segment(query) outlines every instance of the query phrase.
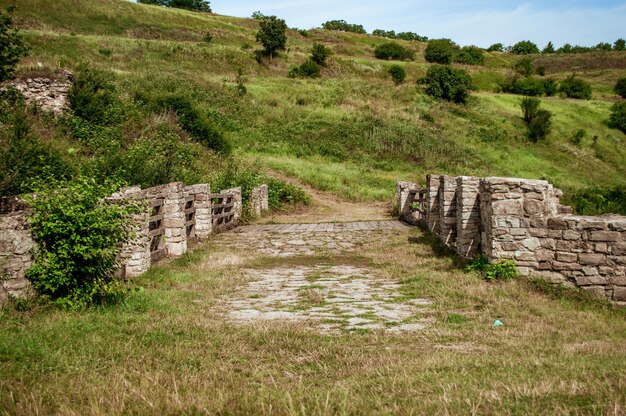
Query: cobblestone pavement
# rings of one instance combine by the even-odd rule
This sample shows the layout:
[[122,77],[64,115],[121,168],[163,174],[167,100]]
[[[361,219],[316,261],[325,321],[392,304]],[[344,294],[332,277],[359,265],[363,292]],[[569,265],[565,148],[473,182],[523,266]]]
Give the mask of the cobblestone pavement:
[[[417,331],[430,322],[422,317],[430,302],[426,299],[407,299],[402,293],[400,284],[385,277],[373,266],[359,264],[350,261],[350,255],[358,256],[361,248],[374,238],[383,239],[394,233],[404,233],[410,228],[397,221],[371,221],[367,222],[312,224],[278,224],[245,226],[219,237],[221,244],[240,250],[257,253],[260,258],[286,259],[284,263],[273,261],[270,266],[249,267],[242,270],[249,281],[245,286],[222,302],[223,311],[233,322],[244,324],[273,321],[301,322],[309,328],[325,333],[345,331],[378,330],[388,332]],[[345,260],[345,264],[324,260],[341,255]],[[288,261],[296,255],[301,262]]]

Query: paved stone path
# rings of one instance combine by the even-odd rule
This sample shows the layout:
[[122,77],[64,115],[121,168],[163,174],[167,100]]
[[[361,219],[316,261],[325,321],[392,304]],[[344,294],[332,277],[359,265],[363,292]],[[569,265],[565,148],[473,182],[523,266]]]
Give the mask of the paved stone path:
[[[301,322],[311,329],[326,333],[365,330],[380,330],[388,332],[415,331],[422,328],[430,322],[422,317],[430,302],[426,299],[407,299],[402,295],[400,284],[383,276],[374,268],[350,261],[350,253],[358,255],[359,249],[374,238],[379,239],[389,234],[406,232],[410,227],[398,221],[371,221],[367,222],[303,224],[274,224],[245,226],[219,236],[220,244],[249,253],[259,254],[259,258],[285,258],[285,263],[272,261],[270,266],[243,269],[249,283],[221,303],[221,307],[230,320],[239,324],[252,324],[260,322],[275,321]],[[339,255],[347,256],[344,264],[340,262],[324,260]],[[298,256],[295,262],[286,260]]]

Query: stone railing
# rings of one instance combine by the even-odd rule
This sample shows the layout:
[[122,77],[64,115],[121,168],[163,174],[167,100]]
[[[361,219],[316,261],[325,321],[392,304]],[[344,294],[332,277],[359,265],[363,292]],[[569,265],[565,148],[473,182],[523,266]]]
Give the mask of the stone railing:
[[[185,186],[181,183],[171,183],[146,189],[137,186],[124,188],[106,199],[106,203],[132,203],[143,208],[131,216],[126,225],[133,237],[122,245],[119,257],[120,269],[116,272],[117,277],[126,279],[138,276],[144,273],[155,263],[165,257],[179,256],[185,253],[191,245],[212,235],[238,226],[241,220],[243,206],[241,188],[223,190],[213,195],[208,184]],[[26,272],[32,264],[32,252],[36,247],[29,228],[30,211],[22,199],[14,197],[0,199],[0,306],[11,296],[26,296],[31,289],[30,283],[26,278]],[[265,191],[256,196],[258,203],[264,207],[268,206],[266,184]],[[219,216],[214,216],[214,212],[220,212]]]
[[[592,217],[572,215],[571,208],[561,205],[559,199],[562,193],[546,181],[495,177],[482,178],[461,176],[428,175],[423,191],[426,196],[426,211],[421,224],[461,256],[472,258],[482,253],[491,261],[509,259],[515,262],[521,274],[542,277],[554,283],[578,286],[620,304],[626,304],[626,217],[614,215]],[[413,192],[401,206],[400,216],[404,219],[410,213],[406,207],[411,205]],[[398,187],[398,198],[404,189],[421,189],[418,185],[403,182]]]

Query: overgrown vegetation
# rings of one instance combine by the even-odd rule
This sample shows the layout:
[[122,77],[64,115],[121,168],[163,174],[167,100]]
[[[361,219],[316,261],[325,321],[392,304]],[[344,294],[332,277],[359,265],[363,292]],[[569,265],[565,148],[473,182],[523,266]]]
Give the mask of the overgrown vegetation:
[[608,213],[626,215],[626,186],[605,187],[595,186],[573,192],[564,198],[564,203],[571,206],[578,215],[599,215]]
[[511,260],[504,260],[493,263],[489,263],[487,256],[482,255],[465,267],[465,272],[477,272],[487,280],[510,280],[518,277],[518,272],[515,263]]
[[523,114],[523,118],[527,128],[527,135],[530,141],[535,142],[535,143],[546,138],[552,129],[552,114],[550,111],[540,108],[541,102],[538,98],[523,98],[520,104]]
[[613,128],[617,129],[626,134],[626,102],[619,102],[614,104],[611,108],[611,112],[609,120],[609,126]]
[[403,83],[406,77],[406,70],[400,65],[395,64],[391,66],[390,66],[388,70],[392,78],[392,79],[396,85],[399,85]]
[[136,0],[140,3],[168,7],[184,9],[194,11],[210,13],[212,12],[209,1],[203,0]]
[[323,23],[322,28],[327,30],[348,32],[360,34],[366,34],[366,31],[362,25],[355,24],[351,24],[343,20],[332,20]]
[[578,77],[574,74],[572,74],[559,84],[559,92],[570,98],[590,100],[592,96],[592,89],[590,83]]
[[411,60],[413,57],[413,52],[394,42],[390,42],[388,43],[382,44],[376,47],[374,51],[374,54],[377,59],[392,60]]
[[10,14],[12,10],[5,12],[0,9],[0,83],[13,78],[16,66],[20,59],[28,54],[28,49],[22,39],[14,25],[13,19]]
[[419,82],[426,84],[426,92],[433,97],[462,104],[466,102],[468,98],[471,85],[471,79],[467,73],[463,70],[444,65],[435,65],[430,67],[425,78]]

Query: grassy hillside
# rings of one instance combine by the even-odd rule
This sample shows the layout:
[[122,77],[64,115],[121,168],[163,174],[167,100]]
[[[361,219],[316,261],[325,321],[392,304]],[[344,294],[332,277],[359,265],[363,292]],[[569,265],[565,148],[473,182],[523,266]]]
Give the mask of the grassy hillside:
[[[399,63],[407,69],[408,79],[401,87],[394,86],[385,69],[392,63],[373,58],[374,47],[389,40],[368,35],[312,30],[305,35],[290,29],[287,50],[271,62],[257,63],[254,56],[257,21],[141,5],[121,0],[90,1],[86,0],[22,0],[16,12],[17,20],[31,48],[31,55],[22,62],[23,71],[39,66],[73,68],[83,61],[96,68],[112,70],[126,102],[139,106],[144,98],[168,92],[189,96],[234,145],[236,157],[259,161],[263,166],[295,176],[319,189],[332,191],[355,200],[385,200],[391,198],[396,178],[420,180],[427,171],[469,175],[502,175],[549,179],[566,191],[597,184],[626,184],[626,135],[605,125],[613,102],[617,99],[610,90],[617,79],[626,75],[626,53],[615,52],[537,57],[537,63],[546,67],[546,75],[561,80],[574,71],[594,86],[593,100],[583,101],[555,97],[543,99],[545,107],[554,113],[554,130],[547,141],[537,144],[527,142],[518,104],[522,97],[500,93],[500,82],[510,76],[517,56],[487,52],[484,66],[463,66],[470,72],[477,89],[466,107],[433,100],[418,89],[415,83],[429,68],[423,57],[424,43],[396,41],[417,52],[415,61]],[[335,52],[319,80],[288,79],[288,69],[304,61],[313,43],[324,43]],[[244,73],[247,95],[235,94],[235,77],[240,68]],[[580,145],[571,144],[571,139],[579,129],[585,129],[585,137]],[[202,41],[207,30],[214,36],[210,44]],[[13,2],[0,0],[2,6]]]

